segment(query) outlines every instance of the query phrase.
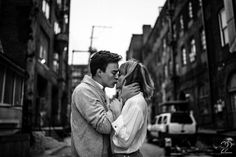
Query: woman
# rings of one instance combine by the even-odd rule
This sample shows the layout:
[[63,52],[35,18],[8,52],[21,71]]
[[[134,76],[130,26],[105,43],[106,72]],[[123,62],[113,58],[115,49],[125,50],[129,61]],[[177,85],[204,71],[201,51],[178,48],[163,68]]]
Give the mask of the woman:
[[112,124],[114,130],[111,136],[111,146],[113,157],[120,157],[124,156],[137,157],[143,157],[139,150],[145,140],[147,127],[147,114],[148,116],[147,100],[152,96],[154,88],[153,82],[147,70],[144,65],[134,60],[130,60],[120,65],[120,76],[117,85],[118,90],[122,91],[122,86],[130,84],[136,82],[140,85],[140,93],[128,99],[125,103],[119,116]]

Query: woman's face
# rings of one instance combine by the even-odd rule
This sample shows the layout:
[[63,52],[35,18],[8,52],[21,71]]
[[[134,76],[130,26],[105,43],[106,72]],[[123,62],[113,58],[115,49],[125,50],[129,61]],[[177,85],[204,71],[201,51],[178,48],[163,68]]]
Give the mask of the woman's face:
[[117,84],[117,89],[121,89],[122,87],[123,82],[125,77],[125,67],[121,65],[120,70],[119,76]]

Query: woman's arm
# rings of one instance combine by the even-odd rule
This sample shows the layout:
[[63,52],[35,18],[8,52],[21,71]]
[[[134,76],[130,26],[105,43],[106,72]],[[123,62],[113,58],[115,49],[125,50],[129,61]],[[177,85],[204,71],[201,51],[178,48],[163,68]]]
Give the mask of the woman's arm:
[[117,147],[127,148],[130,146],[134,139],[138,131],[142,126],[144,122],[144,116],[142,111],[140,107],[137,106],[139,105],[126,104],[129,105],[133,105],[130,107],[127,108],[129,109],[122,111],[122,112],[120,116],[112,123],[113,128],[115,131],[115,135],[112,140]]

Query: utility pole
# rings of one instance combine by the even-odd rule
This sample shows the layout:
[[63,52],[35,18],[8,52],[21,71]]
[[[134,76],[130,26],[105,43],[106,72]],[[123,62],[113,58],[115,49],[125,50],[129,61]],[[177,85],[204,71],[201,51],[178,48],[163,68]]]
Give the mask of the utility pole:
[[95,28],[103,28],[101,29],[113,28],[111,26],[107,26],[93,25],[91,31],[90,44],[89,49],[90,55],[94,53],[95,51],[95,49],[93,49],[93,44],[94,34]]
[[89,58],[87,59],[89,59],[91,55],[95,52],[97,51],[93,48],[93,44],[94,34],[95,28],[101,28],[105,29],[108,28],[112,28],[111,26],[107,26],[93,25],[91,31],[90,42],[89,49],[87,50],[72,50],[71,65],[73,65],[74,53],[80,52],[78,53],[84,53],[88,52],[89,54]]

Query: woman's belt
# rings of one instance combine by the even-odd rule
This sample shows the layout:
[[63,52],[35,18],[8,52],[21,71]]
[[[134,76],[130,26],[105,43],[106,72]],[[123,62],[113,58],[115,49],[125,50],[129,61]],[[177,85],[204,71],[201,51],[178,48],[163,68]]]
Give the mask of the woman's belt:
[[135,157],[140,154],[141,155],[140,151],[138,149],[137,151],[130,153],[117,153],[113,154],[113,157]]

